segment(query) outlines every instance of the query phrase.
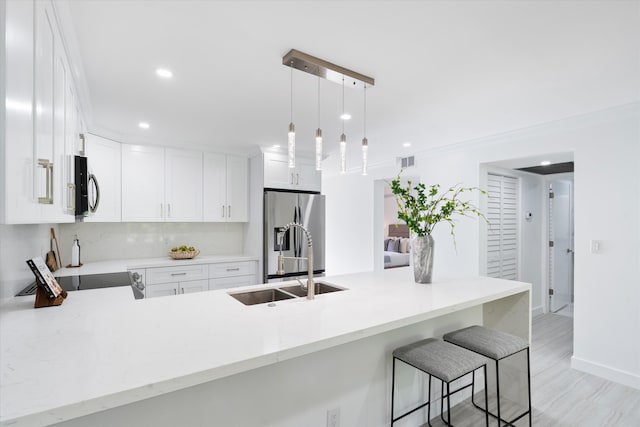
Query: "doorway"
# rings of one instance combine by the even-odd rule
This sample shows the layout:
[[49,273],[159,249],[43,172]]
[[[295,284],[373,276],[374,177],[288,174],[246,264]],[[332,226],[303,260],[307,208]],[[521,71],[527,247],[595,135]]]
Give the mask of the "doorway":
[[574,220],[573,197],[573,174],[567,174],[566,176],[549,178],[548,183],[549,194],[548,201],[548,233],[549,237],[548,270],[548,311],[562,315],[573,316],[574,291]]

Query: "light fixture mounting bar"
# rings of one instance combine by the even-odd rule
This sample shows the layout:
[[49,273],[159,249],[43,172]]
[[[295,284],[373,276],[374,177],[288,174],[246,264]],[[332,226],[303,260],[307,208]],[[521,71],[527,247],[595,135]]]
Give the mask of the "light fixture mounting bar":
[[343,77],[345,86],[362,88],[366,86],[374,86],[375,82],[373,78],[348,69],[334,64],[324,60],[294,49],[291,49],[282,59],[283,65],[289,66],[298,70],[309,73],[342,85]]

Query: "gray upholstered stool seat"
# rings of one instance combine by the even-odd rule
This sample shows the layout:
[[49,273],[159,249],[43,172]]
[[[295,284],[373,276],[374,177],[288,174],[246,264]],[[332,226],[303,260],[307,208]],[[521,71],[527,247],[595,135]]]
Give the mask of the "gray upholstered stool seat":
[[476,325],[445,334],[443,338],[446,341],[460,346],[493,359],[498,360],[516,353],[529,347],[528,341],[513,335]]
[[[528,414],[529,426],[532,426],[531,397],[530,358],[529,342],[519,337],[499,331],[476,325],[445,334],[443,338],[444,340],[487,357],[495,361],[496,377],[497,414],[488,413],[498,420],[498,425],[501,426],[503,422],[508,426],[512,426],[515,422]],[[505,358],[516,354],[526,350],[527,368],[528,404],[527,410],[509,421],[504,419],[501,412],[500,376],[499,361]],[[472,394],[472,402],[477,408],[489,410],[487,404],[484,409],[477,405]]]
[[422,371],[430,374],[445,382],[450,382],[483,366],[488,362],[486,358],[455,345],[433,338],[428,338],[396,349],[393,353],[394,357]]
[[[391,406],[391,424],[413,413],[419,409],[427,406],[427,422],[430,427],[431,395],[431,376],[435,377],[442,381],[441,392],[441,404],[440,417],[447,426],[451,426],[450,396],[469,387],[474,387],[475,375],[473,375],[471,383],[452,391],[450,389],[450,383],[468,374],[472,374],[478,369],[483,368],[485,383],[485,402],[487,398],[486,366],[488,358],[450,343],[434,338],[428,338],[400,347],[393,351],[393,368]],[[396,359],[401,361],[429,375],[428,386],[428,401],[394,419],[394,412],[395,373]],[[489,414],[487,409],[483,409],[486,425],[489,425]],[[444,419],[444,401],[446,397],[447,403],[447,420]]]

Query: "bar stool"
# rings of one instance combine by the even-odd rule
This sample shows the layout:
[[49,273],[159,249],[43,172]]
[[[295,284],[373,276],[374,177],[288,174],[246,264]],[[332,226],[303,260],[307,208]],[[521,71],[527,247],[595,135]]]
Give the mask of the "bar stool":
[[[446,342],[449,342],[482,355],[495,361],[496,369],[497,415],[492,413],[488,409],[488,401],[486,400],[486,409],[491,416],[499,420],[499,427],[503,421],[509,426],[528,414],[529,416],[529,426],[532,426],[531,411],[531,390],[530,367],[530,358],[529,343],[525,340],[519,337],[509,334],[484,327],[476,325],[445,334],[443,338]],[[499,361],[525,350],[527,355],[528,406],[528,410],[518,416],[510,421],[501,419],[499,374]],[[473,399],[472,394],[472,401],[475,406],[480,409],[485,409],[477,405]]]
[[[441,406],[440,417],[447,426],[451,426],[450,396],[473,385],[475,380],[475,371],[482,368],[484,373],[485,389],[485,399],[487,399],[487,384],[486,367],[487,359],[473,352],[435,338],[430,338],[397,348],[393,353],[391,411],[391,427],[397,421],[426,406],[427,406],[427,424],[431,426],[430,420],[431,398],[431,376],[435,377],[441,381]],[[394,419],[394,401],[395,371],[396,359],[401,361],[429,375],[428,388],[428,401],[409,411],[399,416]],[[473,372],[472,383],[461,387],[451,392],[449,383]],[[444,401],[447,397],[447,420],[444,419],[443,412]],[[484,408],[486,425],[489,426],[489,412]],[[443,391],[446,383],[446,395]]]

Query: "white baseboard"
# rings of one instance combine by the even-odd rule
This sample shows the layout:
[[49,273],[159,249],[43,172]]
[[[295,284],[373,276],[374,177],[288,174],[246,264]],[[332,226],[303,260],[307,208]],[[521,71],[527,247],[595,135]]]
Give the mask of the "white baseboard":
[[533,308],[532,309],[532,318],[539,316],[543,314],[544,314],[544,307],[541,305]]
[[572,356],[571,361],[571,368],[615,382],[640,390],[640,375],[614,368],[604,365],[589,361]]

